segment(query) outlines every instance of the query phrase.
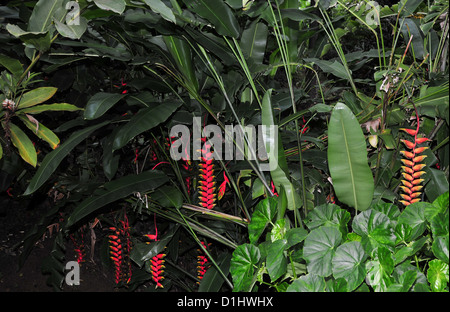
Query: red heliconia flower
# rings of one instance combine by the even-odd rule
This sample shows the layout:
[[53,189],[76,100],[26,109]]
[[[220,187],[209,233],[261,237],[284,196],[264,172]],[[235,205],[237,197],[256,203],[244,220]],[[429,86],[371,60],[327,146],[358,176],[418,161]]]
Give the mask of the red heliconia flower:
[[[206,254],[203,250],[199,248],[197,251],[199,254],[197,257],[197,276],[199,280],[202,280],[204,275],[209,268],[210,267],[209,260]],[[201,242],[202,246],[206,249],[212,244],[210,242],[207,246],[202,240]]]
[[79,240],[75,238],[74,234],[70,234],[70,237],[72,241],[74,246],[74,250],[76,254],[77,258],[77,262],[80,264],[84,262],[86,253],[85,250],[84,237],[83,232],[79,232]]
[[225,193],[226,189],[226,185],[230,183],[228,178],[225,173],[226,172],[223,172],[224,180],[221,184],[218,189],[218,200],[221,200],[223,196]]
[[400,129],[413,137],[413,140],[402,139],[401,141],[405,144],[409,151],[400,151],[400,153],[408,159],[400,159],[405,166],[401,166],[403,179],[401,181],[402,185],[400,187],[404,194],[400,194],[401,198],[400,202],[405,206],[407,206],[413,203],[420,201],[420,198],[422,186],[420,184],[425,180],[421,178],[426,172],[421,170],[427,165],[420,163],[428,156],[424,155],[418,155],[429,148],[426,146],[419,147],[416,145],[431,141],[427,138],[418,138],[417,136],[419,129],[420,121],[416,111],[417,125],[416,129],[410,129],[402,128]]
[[199,175],[200,179],[199,184],[199,205],[203,207],[203,208],[212,209],[214,208],[216,199],[215,188],[214,164],[213,161],[213,152],[211,152],[211,145],[207,142],[205,138],[201,138],[204,143],[201,152],[202,152],[201,161],[199,165],[200,169],[200,173]]
[[131,248],[132,250],[131,240],[130,229],[127,217],[125,215],[124,219],[118,222],[120,226],[116,227],[110,227],[109,229],[112,233],[108,235],[109,241],[110,257],[114,264],[115,276],[115,283],[118,284],[121,282],[129,283],[131,279],[132,273],[131,263],[130,258]]
[[151,265],[150,265],[152,277],[153,280],[156,284],[156,288],[163,288],[163,286],[161,282],[164,278],[163,274],[165,266],[164,265],[165,260],[164,259],[166,255],[167,254],[161,253],[160,253],[153,257],[152,257],[150,261]]

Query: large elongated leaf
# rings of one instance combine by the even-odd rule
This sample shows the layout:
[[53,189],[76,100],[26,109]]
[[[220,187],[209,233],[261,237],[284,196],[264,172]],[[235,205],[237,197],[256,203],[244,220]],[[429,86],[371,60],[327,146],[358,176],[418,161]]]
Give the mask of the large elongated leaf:
[[145,3],[150,7],[153,12],[158,13],[165,19],[171,22],[176,23],[176,19],[174,14],[170,8],[165,5],[163,1],[159,0],[144,0]]
[[374,183],[372,173],[368,164],[365,139],[360,126],[356,118],[348,107],[345,104],[339,103],[334,108],[330,120],[328,130],[328,161],[329,169],[335,192],[340,201],[360,211],[367,210],[373,198],[374,188]]
[[101,116],[108,110],[112,107],[126,95],[114,93],[100,92],[92,96],[89,100],[86,106],[84,113],[84,117],[89,120],[91,119],[95,119]]
[[47,31],[49,26],[52,24],[53,18],[60,20],[66,12],[65,6],[68,0],[39,0],[34,7],[32,14],[31,14],[28,26],[28,31],[33,32],[43,32]]
[[59,146],[60,140],[53,131],[52,131],[40,123],[37,125],[24,116],[20,116],[20,118],[25,125],[25,126],[31,130],[40,138],[48,143],[51,147],[53,149],[57,148]]
[[18,77],[22,74],[23,70],[22,63],[21,65],[20,61],[9,57],[5,55],[0,54],[0,65],[4,67],[12,73],[12,74],[17,76]]
[[49,99],[56,93],[57,89],[58,88],[50,87],[40,87],[42,88],[37,88],[26,93],[22,96],[19,103],[18,104],[18,108],[21,109],[33,106],[40,103],[44,102]]
[[127,144],[133,137],[158,125],[166,120],[182,103],[173,101],[158,105],[157,107],[147,108],[140,110],[118,133],[113,143],[113,150],[119,149]]
[[136,175],[129,175],[113,181],[104,184],[104,187],[94,192],[93,196],[83,201],[75,210],[68,219],[67,223],[67,227],[70,227],[85,217],[106,205],[129,195],[135,192],[144,192],[155,189],[165,183],[169,180],[164,172],[157,170],[152,170]]
[[240,43],[241,48],[245,55],[251,59],[256,63],[261,64],[263,60],[267,41],[268,27],[265,23],[259,22],[255,20],[243,31]]
[[[278,137],[272,138],[276,141],[274,143],[269,140],[264,141],[269,157],[269,162],[276,162],[276,167],[270,173],[275,186],[278,189],[284,188],[288,205],[287,204],[288,209],[293,210],[299,207],[300,203],[300,198],[293,185],[289,179],[287,174],[288,170],[283,146],[280,135],[276,136]],[[271,89],[264,94],[262,105],[262,124],[268,127],[275,125],[271,101]],[[269,152],[274,148],[278,148],[278,153],[273,154]],[[271,154],[277,155],[276,159],[270,160]],[[266,138],[271,138],[268,134]]]
[[220,0],[182,0],[191,10],[199,15],[204,18],[210,21],[215,27],[217,31],[220,35],[229,36],[236,38],[239,37],[239,24],[230,7],[228,7],[224,1]]
[[27,114],[38,114],[43,112],[52,111],[70,111],[70,112],[82,110],[82,108],[80,108],[74,105],[66,103],[56,103],[52,104],[48,104],[38,105],[30,107],[25,108],[18,111],[15,113],[20,114],[24,113]]
[[[218,292],[223,284],[224,280],[222,276],[215,266],[210,267],[202,278],[202,279],[198,289],[199,292]],[[220,257],[218,261],[218,265],[225,276],[228,276],[230,266],[231,254],[227,252],[224,256]]]
[[105,122],[92,126],[83,129],[74,133],[59,147],[53,151],[46,155],[36,173],[31,180],[24,194],[25,195],[29,195],[33,193],[40,187],[44,184],[51,175],[57,168],[63,159],[68,155],[70,151],[82,141],[88,137],[92,132],[104,126],[110,122],[105,120]]
[[125,11],[126,4],[125,0],[94,0],[94,3],[100,8],[107,11],[112,11],[116,13],[121,14]]
[[24,132],[17,126],[9,122],[10,136],[11,134],[11,140],[13,144],[18,150],[20,155],[23,159],[25,161],[34,167],[36,166],[37,162],[37,154],[34,146],[32,142]]

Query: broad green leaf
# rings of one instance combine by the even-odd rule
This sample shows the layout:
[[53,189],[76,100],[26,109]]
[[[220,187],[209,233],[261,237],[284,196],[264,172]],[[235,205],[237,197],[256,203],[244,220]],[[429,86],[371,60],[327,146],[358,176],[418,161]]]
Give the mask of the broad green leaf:
[[245,28],[242,34],[240,41],[240,46],[245,56],[253,60],[257,64],[262,64],[265,53],[266,46],[268,33],[268,26],[265,24],[256,20],[249,25]]
[[65,103],[56,103],[52,104],[48,104],[38,105],[18,110],[16,113],[19,114],[38,114],[43,112],[52,111],[67,111],[71,112],[76,111],[83,110],[83,109],[71,104]]
[[378,211],[384,214],[392,221],[396,221],[400,215],[400,211],[398,207],[391,203],[377,203],[373,205],[372,204],[371,209]]
[[54,149],[58,147],[60,143],[60,139],[52,131],[43,125],[40,122],[38,126],[37,126],[27,118],[24,116],[20,116],[20,118],[25,125],[25,126],[31,130],[40,138],[48,143],[52,149]]
[[232,276],[234,287],[233,292],[247,292],[251,291],[256,281],[255,267],[259,262],[261,257],[259,248],[254,245],[250,244],[242,244],[237,247],[233,252],[231,261],[230,270]]
[[433,201],[441,195],[449,190],[449,184],[446,176],[444,171],[432,168],[426,167],[425,168],[426,173],[425,177],[429,180],[425,186],[425,193],[429,201]]
[[158,13],[166,20],[171,22],[176,23],[176,19],[174,14],[170,8],[165,5],[163,1],[159,0],[144,0],[145,3],[150,7],[153,12]]
[[171,101],[173,102],[169,102],[163,103],[155,107],[149,108],[145,108],[141,110],[135,115],[131,119],[126,125],[124,125],[118,133],[113,143],[113,150],[117,150],[121,148],[126,145],[129,141],[137,135],[145,131],[149,130],[163,122],[181,105],[181,102]]
[[441,213],[444,213],[449,207],[449,192],[445,192],[433,201],[432,205],[425,208],[425,216],[429,223],[437,214]]
[[262,200],[256,205],[255,210],[252,216],[250,224],[248,226],[248,230],[250,243],[256,244],[259,238],[264,231],[268,224],[272,222],[276,215],[277,211],[277,200],[274,198],[267,198]]
[[303,275],[299,278],[293,281],[291,285],[287,288],[286,292],[324,292],[326,288],[326,284],[324,278],[320,276],[310,273],[306,275]]
[[116,13],[121,14],[125,11],[126,4],[125,0],[94,0],[94,3],[100,8],[107,11],[112,11]]
[[386,290],[386,292],[408,292],[416,280],[417,276],[417,272],[412,270],[410,270],[405,272],[399,277],[398,283],[394,283],[388,286]]
[[52,24],[53,19],[61,20],[65,13],[67,12],[65,6],[68,0],[39,0],[35,5],[32,13],[29,20],[28,27],[28,32],[46,32]]
[[167,208],[172,207],[176,208],[180,208],[183,203],[183,195],[179,189],[174,187],[175,186],[163,186],[155,190],[155,191],[152,195],[152,200],[154,200],[164,207]]
[[286,248],[289,248],[301,242],[307,237],[308,233],[307,229],[301,228],[293,228],[288,230],[287,229],[285,236],[287,240]]
[[101,116],[111,108],[126,95],[114,93],[100,92],[92,96],[88,101],[85,108],[84,114],[84,118],[89,120],[98,118]]
[[37,154],[34,146],[32,142],[24,132],[17,126],[11,123],[8,124],[10,131],[10,135],[11,141],[16,148],[17,148],[22,159],[34,167],[36,167],[37,161]]
[[[269,156],[269,162],[273,164],[274,162],[276,167],[271,169],[270,173],[275,186],[278,189],[284,188],[285,193],[288,205],[287,206],[289,210],[294,210],[300,206],[300,200],[299,196],[290,180],[289,181],[287,170],[287,163],[281,138],[280,134],[274,138],[275,142],[270,142],[270,134],[274,133],[268,133],[265,142],[266,151]],[[271,98],[272,89],[269,89],[264,95],[262,103],[262,124],[267,127],[275,126]],[[278,148],[277,153],[272,153],[271,149]],[[273,155],[277,155],[276,159],[270,159]]]
[[366,252],[369,253],[378,246],[391,247],[395,245],[396,236],[395,237],[391,222],[385,214],[374,210],[370,209],[360,213],[353,219],[352,228],[354,232],[362,237],[361,242],[363,245]]
[[286,239],[280,239],[275,241],[270,244],[267,250],[266,266],[270,277],[272,282],[276,280],[284,274],[286,273],[287,259],[284,253],[286,247],[287,241]]
[[396,265],[403,262],[404,261],[409,257],[413,256],[414,255],[427,243],[428,239],[427,237],[421,237],[420,239],[407,246],[401,247],[400,249],[396,249],[394,256],[395,260],[395,265]]
[[49,99],[56,93],[57,89],[58,88],[50,87],[41,87],[30,91],[23,94],[18,104],[18,109],[22,109],[30,107],[40,103],[44,102]]
[[197,0],[193,1],[189,0],[182,0],[192,11],[211,22],[216,29],[219,34],[225,36],[229,36],[234,38],[238,38],[240,33],[240,29],[239,24],[231,8],[227,6],[223,0]]
[[342,239],[342,235],[338,229],[334,227],[324,226],[312,230],[306,238],[304,243],[303,256],[306,259],[307,263],[308,272],[325,277],[331,275],[332,271],[332,262],[336,249],[340,244]]
[[445,213],[439,213],[431,219],[430,225],[433,237],[448,235],[449,231],[449,210],[447,209]]
[[367,209],[371,203],[374,191],[374,180],[367,159],[366,143],[360,126],[356,118],[348,107],[345,104],[339,103],[334,107],[330,120],[328,130],[328,164],[334,190],[339,200],[344,203],[354,208],[358,211],[363,211]]
[[429,267],[427,273],[427,278],[430,284],[431,290],[434,292],[441,292],[445,290],[449,281],[449,265],[438,259],[434,259],[428,263]]
[[80,39],[87,29],[87,21],[85,17],[81,16],[79,16],[78,20],[79,22],[75,24],[76,23],[66,24],[68,23],[63,23],[55,19],[54,22],[55,22],[55,26],[58,32],[64,37],[65,37],[76,40]]
[[369,261],[366,266],[367,273],[367,277],[366,281],[376,292],[381,291],[385,291],[393,282],[391,275],[393,271],[394,267],[394,260],[391,253],[387,248],[381,246],[377,248],[377,260]]
[[157,188],[165,183],[169,180],[167,176],[164,172],[157,170],[151,170],[135,175],[130,175],[105,183],[103,187],[94,192],[92,196],[79,204],[67,220],[67,226],[68,228],[87,216],[106,205],[136,192],[146,192]]
[[347,283],[347,291],[352,291],[358,287],[363,281],[366,275],[365,261],[367,256],[360,242],[354,241],[343,244],[338,247],[334,256],[332,260],[332,265],[333,275],[336,279],[339,278],[344,278]]
[[434,255],[439,259],[447,264],[449,264],[449,236],[448,231],[445,236],[441,236],[435,237],[432,246],[432,250]]
[[427,207],[433,205],[425,202],[418,202],[407,206],[403,211],[399,217],[397,222],[407,224],[411,226],[413,232],[411,235],[411,239],[413,240],[423,234],[426,228],[427,223],[425,216],[425,211]]
[[33,193],[43,185],[51,175],[58,167],[61,162],[72,150],[76,146],[90,135],[94,131],[104,126],[110,122],[105,120],[105,122],[85,128],[79,131],[75,132],[62,144],[58,148],[51,152],[46,155],[34,176],[33,177],[23,195],[29,195]]
[[305,221],[306,226],[311,230],[312,230],[321,226],[334,226],[341,231],[342,235],[346,235],[348,231],[347,225],[351,218],[350,213],[347,211],[342,209],[338,206],[334,204],[323,204],[316,207],[310,212],[309,212]]
[[[224,280],[222,276],[214,265],[207,270],[202,279],[197,292],[219,292],[224,282]],[[227,276],[229,272],[230,267],[231,253],[226,253],[226,254],[218,257],[219,259],[217,264],[225,276]]]
[[4,67],[9,71],[15,76],[19,77],[22,74],[23,70],[22,63],[21,65],[20,61],[9,57],[9,56],[4,55],[0,54],[0,65]]
[[330,73],[339,78],[345,79],[347,80],[351,80],[351,78],[347,73],[344,66],[340,63],[337,61],[332,62],[330,61],[323,60],[312,58],[307,58],[309,59],[305,59],[305,61],[310,62],[312,62],[316,64],[326,73]]

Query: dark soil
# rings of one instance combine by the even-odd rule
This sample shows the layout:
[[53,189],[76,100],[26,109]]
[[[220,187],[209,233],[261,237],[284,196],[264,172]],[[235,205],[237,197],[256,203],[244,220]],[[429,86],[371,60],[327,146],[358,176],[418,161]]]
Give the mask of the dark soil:
[[[23,266],[19,269],[19,260],[23,247],[19,244],[24,238],[27,232],[39,219],[41,215],[50,207],[43,202],[35,207],[30,208],[28,203],[1,197],[0,203],[0,292],[50,292],[54,291],[53,287],[47,285],[47,280],[49,276],[42,273],[41,268],[43,259],[49,255],[54,243],[54,237],[49,236],[48,234],[37,243],[25,261]],[[69,286],[64,283],[62,291],[67,292],[108,292],[119,291],[115,287],[113,273],[102,266],[99,261],[92,262],[88,256],[86,260],[80,267],[80,285]],[[66,261],[76,260],[76,257],[71,248],[67,248],[66,257]]]

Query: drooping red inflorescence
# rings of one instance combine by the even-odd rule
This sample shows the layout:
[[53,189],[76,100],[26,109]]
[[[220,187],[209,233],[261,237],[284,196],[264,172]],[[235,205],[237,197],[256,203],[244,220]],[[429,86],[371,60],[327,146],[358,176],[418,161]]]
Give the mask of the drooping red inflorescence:
[[77,237],[79,238],[76,238],[74,233],[70,234],[69,236],[72,241],[77,258],[77,262],[80,264],[84,262],[85,260],[85,254],[86,256],[85,247],[84,236],[82,231],[76,232],[78,234]]
[[[197,276],[199,280],[202,280],[207,270],[209,269],[210,265],[209,260],[206,254],[203,250],[199,248],[197,251],[199,254],[197,257]],[[202,246],[206,249],[212,244],[210,243],[206,245],[202,240],[201,242]]]
[[214,208],[216,200],[215,185],[214,166],[213,153],[211,150],[212,146],[207,142],[206,143],[206,138],[202,138],[203,145],[201,151],[201,161],[199,165],[200,169],[200,173],[199,175],[200,179],[199,184],[199,205],[203,207],[203,208],[212,209]]
[[131,279],[132,273],[131,263],[130,259],[130,255],[132,247],[131,243],[130,226],[129,228],[128,218],[125,216],[124,220],[119,220],[119,227],[111,227],[109,228],[112,233],[108,237],[109,239],[110,257],[114,264],[115,274],[115,283],[118,284],[121,282],[129,283]]

